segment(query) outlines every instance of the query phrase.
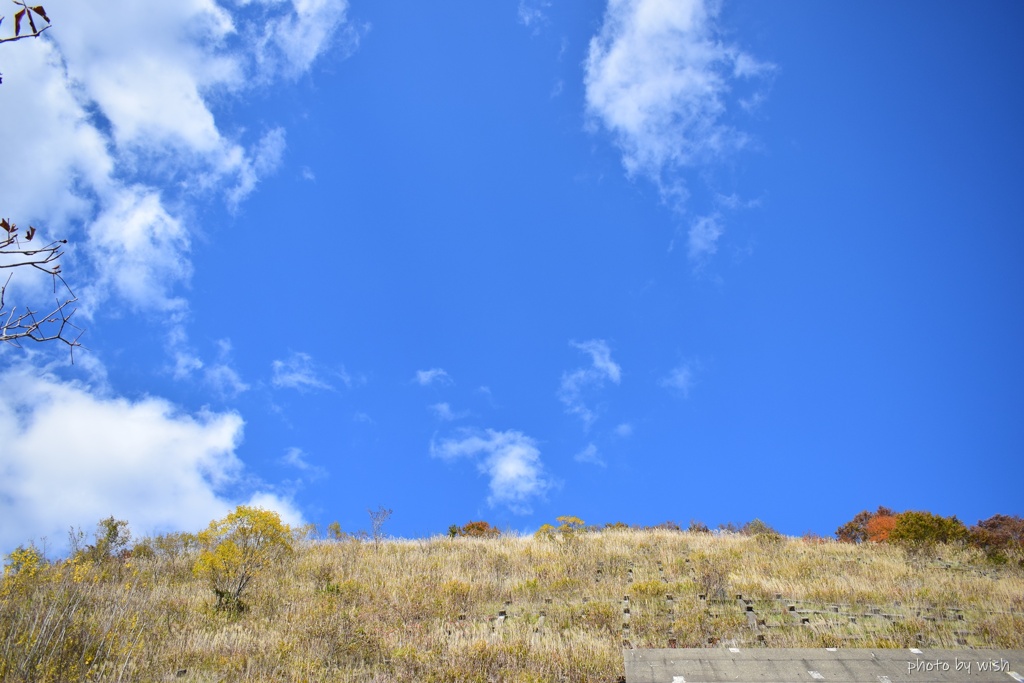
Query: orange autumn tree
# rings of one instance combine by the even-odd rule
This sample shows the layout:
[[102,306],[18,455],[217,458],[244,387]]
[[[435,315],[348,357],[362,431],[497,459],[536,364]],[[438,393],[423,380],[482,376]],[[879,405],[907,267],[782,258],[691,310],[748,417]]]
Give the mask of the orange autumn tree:
[[471,521],[461,527],[457,525],[452,525],[448,531],[450,537],[464,537],[487,538],[492,538],[500,536],[501,532],[498,528],[485,521]]
[[878,543],[888,542],[891,532],[896,526],[899,515],[888,515],[874,514],[866,524],[865,529],[867,536],[867,541]]
[[[893,510],[883,506],[879,506],[876,512],[872,513],[866,510],[859,513],[850,521],[837,529],[836,536],[840,542],[853,543],[860,543],[870,540],[877,540],[870,537],[868,526],[877,518],[891,518],[897,516]],[[876,522],[884,528],[889,522]],[[893,527],[889,526],[888,531]]]

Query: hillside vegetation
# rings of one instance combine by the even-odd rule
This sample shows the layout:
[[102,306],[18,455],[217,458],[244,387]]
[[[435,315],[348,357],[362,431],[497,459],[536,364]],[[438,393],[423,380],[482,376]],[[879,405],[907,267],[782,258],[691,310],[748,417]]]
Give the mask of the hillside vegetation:
[[1015,561],[996,562],[965,543],[909,548],[886,543],[852,543],[778,536],[766,528],[750,535],[695,533],[667,529],[586,531],[579,520],[569,517],[531,537],[450,532],[450,536],[411,541],[352,538],[336,532],[332,541],[287,529],[274,514],[243,508],[200,534],[172,534],[129,545],[125,523],[105,519],[93,545],[78,547],[67,561],[48,563],[30,546],[10,554],[0,590],[0,680],[309,681],[621,681],[623,647],[1024,647],[1024,569]]

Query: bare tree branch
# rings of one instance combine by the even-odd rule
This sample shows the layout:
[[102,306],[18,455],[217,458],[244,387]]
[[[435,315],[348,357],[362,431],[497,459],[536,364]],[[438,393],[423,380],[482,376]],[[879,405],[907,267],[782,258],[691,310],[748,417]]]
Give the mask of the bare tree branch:
[[[42,34],[46,30],[50,28],[50,25],[46,25],[37,31],[38,32],[24,34],[15,36],[4,37],[0,37],[0,43],[12,42],[29,38],[35,38]],[[0,20],[2,20],[1,16]]]
[[[6,297],[11,278],[10,274],[0,289],[0,340],[20,348],[22,339],[38,342],[60,341],[69,346],[72,363],[75,348],[81,346],[80,339],[82,330],[72,323],[71,319],[77,309],[71,307],[77,302],[77,298],[61,275],[59,260],[67,240],[56,240],[37,248],[31,248],[24,244],[32,241],[37,231],[32,225],[23,235],[19,235],[17,226],[6,219],[0,219],[0,269],[12,269],[22,267],[34,268],[50,275],[53,280],[54,308],[44,315],[27,306],[19,313],[19,307],[8,307]],[[0,43],[38,37],[50,27],[50,20],[42,5],[30,6],[26,0],[11,0],[19,8],[14,15],[14,31],[12,36],[0,37]],[[66,294],[58,297],[58,280]],[[37,24],[37,19],[45,23]]]
[[[54,308],[47,313],[42,315],[26,306],[19,315],[17,306],[8,308],[6,299],[7,289],[11,279],[11,274],[0,290],[0,341],[21,347],[21,340],[27,339],[37,342],[60,341],[69,346],[73,363],[74,348],[81,346],[80,339],[83,330],[72,323],[71,319],[77,309],[71,308],[77,298],[61,275],[58,261],[63,254],[62,248],[67,240],[55,240],[40,248],[25,248],[19,235],[17,226],[6,219],[0,219],[0,227],[7,235],[0,239],[0,268],[30,267],[43,271],[52,277],[54,294],[58,293],[58,280],[66,294],[62,297],[55,296]],[[31,226],[24,236],[24,242],[30,242],[36,233],[35,228]]]

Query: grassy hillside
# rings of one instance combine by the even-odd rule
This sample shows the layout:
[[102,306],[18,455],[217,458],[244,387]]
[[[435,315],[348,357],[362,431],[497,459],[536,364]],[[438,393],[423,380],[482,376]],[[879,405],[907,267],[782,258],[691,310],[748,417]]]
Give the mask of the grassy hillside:
[[4,680],[347,681],[618,681],[623,674],[621,647],[747,647],[1024,647],[1024,571],[1013,563],[996,567],[971,548],[942,547],[912,556],[894,546],[758,536],[700,534],[665,530],[611,530],[546,538],[445,538],[375,543],[356,540],[301,542],[297,551],[262,571],[242,596],[244,610],[219,608],[209,584],[192,573],[197,554],[184,535],[156,539],[146,556],[95,561],[82,554],[72,561],[8,572],[0,591],[0,677]]

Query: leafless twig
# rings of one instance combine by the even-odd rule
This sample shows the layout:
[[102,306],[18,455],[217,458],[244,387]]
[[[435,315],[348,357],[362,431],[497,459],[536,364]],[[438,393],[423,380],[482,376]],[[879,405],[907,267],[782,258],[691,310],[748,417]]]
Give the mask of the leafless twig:
[[[22,339],[29,339],[36,342],[61,341],[69,346],[73,360],[74,348],[81,346],[79,339],[83,331],[72,323],[71,319],[77,309],[71,308],[77,298],[61,275],[58,261],[63,254],[62,248],[66,240],[56,240],[40,248],[31,249],[23,246],[17,227],[6,219],[0,219],[0,228],[7,233],[0,240],[0,268],[30,267],[43,271],[52,277],[54,294],[58,293],[58,281],[66,293],[64,297],[55,296],[55,307],[44,315],[26,306],[19,315],[17,306],[8,308],[6,299],[7,289],[11,279],[11,274],[0,290],[0,341],[20,347]],[[35,228],[31,226],[24,236],[25,243],[31,241],[36,233]]]

